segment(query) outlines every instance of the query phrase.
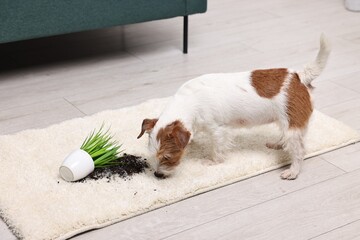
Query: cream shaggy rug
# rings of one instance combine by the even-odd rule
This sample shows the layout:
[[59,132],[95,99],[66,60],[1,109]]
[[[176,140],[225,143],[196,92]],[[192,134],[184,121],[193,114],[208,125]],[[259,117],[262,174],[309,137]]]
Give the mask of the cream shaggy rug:
[[[92,116],[70,120],[44,129],[27,130],[16,134],[0,137],[0,215],[17,237],[27,239],[65,239],[90,229],[100,228],[131,217],[222,186],[280,167],[288,163],[288,158],[283,152],[267,149],[264,144],[269,140],[278,138],[279,131],[273,124],[250,129],[241,129],[236,132],[237,147],[229,154],[226,163],[212,166],[202,165],[201,160],[209,156],[206,145],[206,137],[192,144],[186,157],[178,168],[177,175],[165,180],[157,180],[150,171],[136,175],[130,180],[125,181],[120,178],[110,181],[89,181],[85,183],[68,183],[61,179],[58,173],[58,168],[67,154],[79,146],[91,130],[98,127],[104,122],[110,125],[118,140],[123,143],[127,153],[147,157],[147,137],[137,140],[143,118],[150,117],[157,117],[167,99],[159,99],[149,101],[137,106],[116,110],[102,112]],[[360,137],[358,133],[340,122],[316,111],[311,121],[306,141],[307,158],[359,141]]]

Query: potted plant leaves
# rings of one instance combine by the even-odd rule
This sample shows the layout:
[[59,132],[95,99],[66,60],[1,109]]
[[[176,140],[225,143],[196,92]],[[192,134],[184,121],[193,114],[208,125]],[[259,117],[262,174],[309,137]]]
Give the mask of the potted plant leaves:
[[100,129],[96,133],[94,129],[88,136],[83,143],[80,148],[74,151],[67,156],[60,167],[59,170],[61,177],[67,181],[76,181],[85,177],[95,170],[95,168],[109,167],[119,164],[118,160],[118,154],[122,152],[120,149],[122,145],[120,145],[115,141],[113,140],[113,136],[109,134],[109,128],[107,131],[103,131],[103,124]]

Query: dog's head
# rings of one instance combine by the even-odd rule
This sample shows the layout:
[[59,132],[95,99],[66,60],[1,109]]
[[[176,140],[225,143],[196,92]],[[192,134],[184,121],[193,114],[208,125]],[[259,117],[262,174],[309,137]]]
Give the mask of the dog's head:
[[188,143],[190,139],[191,134],[184,126],[179,120],[175,121],[165,126],[166,127],[156,128],[155,126],[158,120],[159,119],[144,119],[142,124],[142,128],[141,132],[138,137],[139,139],[145,132],[149,133],[149,150],[154,154],[156,158],[156,162],[155,171],[154,175],[159,178],[165,178],[171,175],[177,165],[179,165],[181,158]]

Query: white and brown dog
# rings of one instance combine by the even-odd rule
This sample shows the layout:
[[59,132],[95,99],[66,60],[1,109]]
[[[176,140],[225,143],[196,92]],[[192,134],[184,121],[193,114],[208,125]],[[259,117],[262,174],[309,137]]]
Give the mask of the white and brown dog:
[[299,173],[305,153],[303,140],[313,108],[310,94],[312,87],[310,82],[320,75],[326,64],[330,51],[330,45],[322,34],[320,41],[320,48],[316,60],[308,65],[301,71],[295,71],[284,68],[270,69],[236,73],[207,74],[191,80],[183,84],[167,105],[158,119],[144,119],[139,139],[145,132],[149,133],[149,148],[156,156],[155,176],[161,178],[170,176],[179,163],[186,147],[194,136],[199,130],[208,132],[212,138],[213,158],[214,163],[225,161],[226,143],[231,143],[229,136],[229,128],[236,127],[247,127],[276,122],[282,131],[282,137],[278,142],[268,143],[267,147],[275,149],[282,149],[288,152],[292,159],[291,167],[280,174],[282,179],[295,179]]

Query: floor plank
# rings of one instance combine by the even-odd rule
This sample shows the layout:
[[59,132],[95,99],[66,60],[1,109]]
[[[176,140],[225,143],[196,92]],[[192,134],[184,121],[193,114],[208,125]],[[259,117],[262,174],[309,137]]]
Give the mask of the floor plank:
[[325,160],[334,165],[345,171],[349,172],[360,169],[360,143],[357,143],[328,153],[326,153],[320,156],[321,159]]
[[[322,112],[341,121],[345,123],[351,127],[360,131],[360,96],[357,97],[347,101],[339,102],[334,102],[334,104],[330,105],[327,106],[320,109]],[[335,99],[332,97],[328,96],[328,99]],[[341,100],[341,98],[345,99],[343,97],[339,97]]]
[[51,101],[23,106],[18,107],[0,111],[0,131],[1,135],[13,133],[23,130],[31,128],[41,128],[66,120],[78,117],[84,116],[84,114],[64,99],[57,99]]
[[360,230],[359,232],[360,226],[360,220],[357,220],[353,222],[340,227],[328,232],[314,238],[310,238],[313,240],[340,240],[338,239],[345,240],[359,240],[360,238]]
[[14,235],[13,236],[11,232],[8,228],[6,224],[1,220],[0,221],[0,236],[2,240],[15,240],[17,239]]
[[[333,79],[329,79],[333,82],[339,85],[357,92],[360,93],[360,80],[359,82],[360,75],[360,71],[344,75],[340,77]],[[360,44],[359,45],[360,47]]]
[[313,92],[313,100],[315,104],[315,108],[322,110],[323,108],[331,106],[351,100],[360,98],[360,94],[354,91],[331,82],[332,81],[322,81],[320,82],[314,82],[314,86],[316,87]]

